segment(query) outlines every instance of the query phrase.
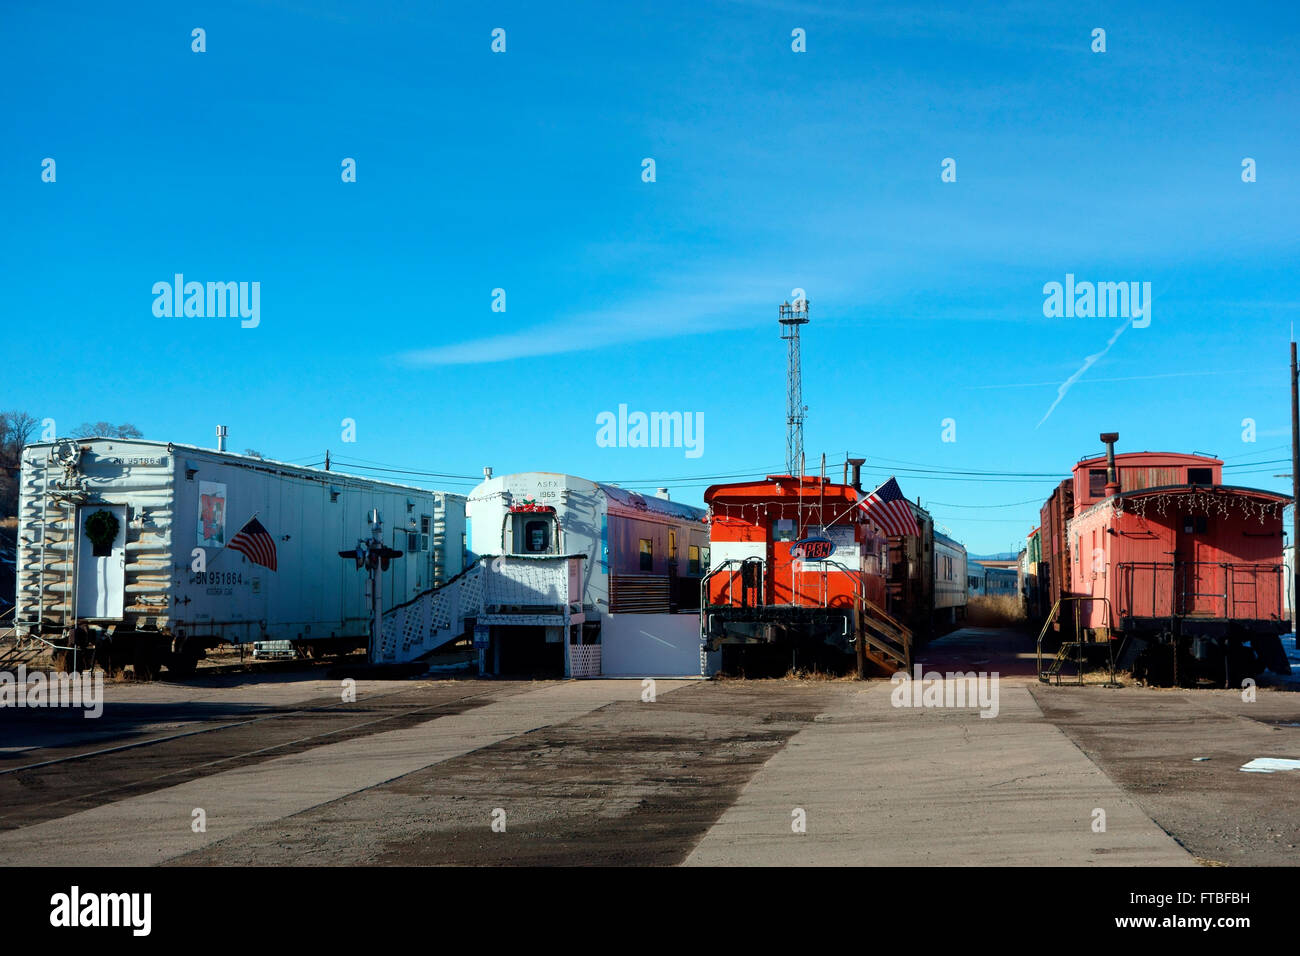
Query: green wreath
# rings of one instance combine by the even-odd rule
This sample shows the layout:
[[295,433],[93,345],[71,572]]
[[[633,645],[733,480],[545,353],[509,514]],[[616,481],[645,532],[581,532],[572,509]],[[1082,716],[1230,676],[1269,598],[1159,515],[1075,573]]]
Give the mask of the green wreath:
[[120,529],[120,522],[111,512],[101,509],[88,517],[85,521],[84,528],[87,538],[91,541],[94,557],[105,557],[111,555],[112,545],[116,538]]

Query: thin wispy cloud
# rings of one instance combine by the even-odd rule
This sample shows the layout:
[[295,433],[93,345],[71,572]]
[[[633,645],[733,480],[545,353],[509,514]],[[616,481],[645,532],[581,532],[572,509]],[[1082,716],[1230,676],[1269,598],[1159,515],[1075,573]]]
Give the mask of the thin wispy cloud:
[[[761,321],[774,321],[775,303],[779,297],[770,281],[750,283],[747,297],[731,290],[681,296],[658,296],[611,309],[590,311],[518,331],[402,353],[397,358],[402,364],[423,367],[496,363],[524,358],[579,352],[666,338],[741,327]],[[755,295],[753,289],[758,287],[767,294]]]
[[1043,417],[1035,427],[1037,429],[1044,423],[1063,399],[1070,389],[1084,374],[1089,368],[1108,353],[1123,332],[1132,323],[1132,319],[1126,319],[1124,323],[1114,332],[1102,350],[1087,357],[1081,367],[1063,383],[1059,386],[1057,396]]

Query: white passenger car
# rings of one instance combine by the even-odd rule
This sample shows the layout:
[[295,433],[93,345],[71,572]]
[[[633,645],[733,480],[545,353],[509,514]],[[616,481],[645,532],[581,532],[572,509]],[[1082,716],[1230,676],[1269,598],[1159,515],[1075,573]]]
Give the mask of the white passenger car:
[[567,637],[557,627],[530,623],[520,616],[514,624],[493,623],[486,634],[485,671],[496,673],[530,673],[575,676],[698,676],[701,671],[698,619],[700,577],[708,570],[708,535],[704,509],[670,501],[665,490],[653,497],[564,474],[533,472],[488,478],[469,494],[470,551],[473,557],[510,556],[583,555],[581,614],[571,619]]

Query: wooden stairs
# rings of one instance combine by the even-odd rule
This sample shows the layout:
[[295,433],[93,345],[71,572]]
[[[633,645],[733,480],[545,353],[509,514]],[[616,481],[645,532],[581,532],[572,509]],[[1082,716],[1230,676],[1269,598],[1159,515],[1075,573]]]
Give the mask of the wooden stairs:
[[910,671],[912,664],[912,632],[901,622],[891,616],[882,608],[865,597],[858,596],[857,630],[856,639],[859,649],[859,663],[863,676],[889,676],[899,671]]

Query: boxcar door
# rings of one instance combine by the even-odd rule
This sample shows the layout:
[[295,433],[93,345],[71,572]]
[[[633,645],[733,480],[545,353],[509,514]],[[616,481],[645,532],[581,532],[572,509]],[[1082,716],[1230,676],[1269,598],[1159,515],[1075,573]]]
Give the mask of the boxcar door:
[[1183,515],[1179,520],[1176,554],[1179,572],[1176,576],[1180,613],[1191,616],[1222,618],[1226,615],[1223,570],[1216,560],[1217,552],[1211,542],[1209,531],[1210,516],[1202,515]]
[[123,616],[125,549],[127,510],[126,505],[111,505],[91,504],[78,508],[78,535],[76,575],[76,613],[78,618],[120,620]]

